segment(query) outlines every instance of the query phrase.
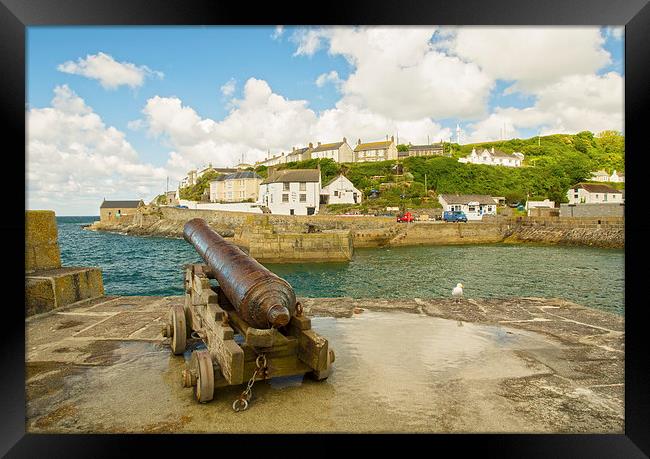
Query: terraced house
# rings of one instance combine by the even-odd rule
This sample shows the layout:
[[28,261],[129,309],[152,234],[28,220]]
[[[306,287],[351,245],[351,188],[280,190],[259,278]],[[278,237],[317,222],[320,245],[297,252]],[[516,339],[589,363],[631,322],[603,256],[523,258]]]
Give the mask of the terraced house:
[[311,150],[311,159],[325,159],[323,158],[331,159],[338,163],[353,162],[353,152],[351,148],[347,143],[345,136],[340,143],[338,142],[322,144],[318,142],[317,146]]
[[259,187],[263,179],[255,173],[250,171],[243,171],[234,173],[221,175],[210,182],[210,202],[233,202],[256,201],[258,197]]
[[354,162],[370,162],[390,160],[394,160],[398,159],[398,154],[396,144],[392,135],[389,140],[375,142],[363,143],[362,144],[360,138],[354,150]]

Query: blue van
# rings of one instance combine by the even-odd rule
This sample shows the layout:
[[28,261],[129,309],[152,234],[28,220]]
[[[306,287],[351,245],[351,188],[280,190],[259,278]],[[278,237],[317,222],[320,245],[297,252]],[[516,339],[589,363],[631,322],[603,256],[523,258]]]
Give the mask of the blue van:
[[443,220],[447,222],[467,222],[467,218],[464,212],[462,211],[445,211],[443,214]]

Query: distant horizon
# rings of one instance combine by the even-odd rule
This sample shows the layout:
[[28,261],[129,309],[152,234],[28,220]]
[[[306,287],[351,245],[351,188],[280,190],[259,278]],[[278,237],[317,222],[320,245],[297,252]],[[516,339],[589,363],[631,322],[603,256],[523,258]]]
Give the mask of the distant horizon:
[[95,27],[27,27],[27,182],[28,208],[50,208],[69,214],[88,214],[102,196],[150,201],[167,188],[174,190],[187,171],[206,163],[225,168],[241,162],[251,163],[311,142],[332,142],[347,136],[348,143],[379,140],[392,135],[402,143],[424,144],[450,140],[456,143],[458,125],[463,145],[559,133],[623,131],[624,28],[607,26],[491,27],[412,26],[350,27],[243,26]]

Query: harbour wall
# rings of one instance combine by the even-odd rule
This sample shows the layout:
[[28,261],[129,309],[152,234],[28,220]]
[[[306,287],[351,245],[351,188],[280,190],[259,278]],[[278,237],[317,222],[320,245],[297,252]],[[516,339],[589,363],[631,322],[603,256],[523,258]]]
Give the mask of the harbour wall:
[[279,261],[299,261],[314,260],[329,261],[349,259],[354,248],[369,247],[464,244],[505,243],[538,243],[592,246],[610,248],[624,248],[624,217],[491,217],[479,222],[457,223],[432,222],[398,223],[391,217],[344,216],[336,215],[292,216],[201,210],[146,207],[135,215],[124,218],[119,222],[97,222],[88,229],[94,230],[113,231],[136,235],[182,237],[183,224],[193,218],[204,218],[213,229],[225,237],[231,237],[233,241],[250,252],[253,257],[257,252],[261,258]]

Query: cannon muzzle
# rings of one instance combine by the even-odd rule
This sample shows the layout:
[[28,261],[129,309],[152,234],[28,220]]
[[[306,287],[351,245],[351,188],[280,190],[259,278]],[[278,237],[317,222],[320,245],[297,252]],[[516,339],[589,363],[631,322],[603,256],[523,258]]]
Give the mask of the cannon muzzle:
[[288,282],[274,274],[235,245],[227,241],[209,227],[205,220],[196,217],[185,224],[183,233],[185,240],[191,243],[206,263],[216,278],[221,289],[234,307],[248,324],[254,327],[263,329],[283,326],[289,323],[291,316],[295,313],[296,299],[293,289]]

